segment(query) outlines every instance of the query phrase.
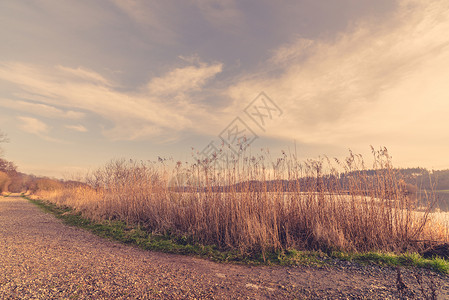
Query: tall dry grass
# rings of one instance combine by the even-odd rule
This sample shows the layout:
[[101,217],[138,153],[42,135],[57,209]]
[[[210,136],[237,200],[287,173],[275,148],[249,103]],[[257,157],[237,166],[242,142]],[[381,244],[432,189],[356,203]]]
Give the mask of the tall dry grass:
[[86,184],[67,186],[63,189],[39,192],[41,196],[58,204],[73,207],[87,217],[97,220],[120,220],[134,224],[138,224],[155,233],[184,236],[205,244],[213,244],[225,249],[238,249],[243,253],[263,252],[288,248],[357,251],[383,250],[400,252],[406,250],[416,250],[422,240],[447,240],[447,236],[430,226],[429,217],[432,200],[424,211],[417,215],[418,200],[406,191],[406,185],[392,165],[386,149],[373,150],[375,172],[366,170],[362,157],[351,153],[345,161],[332,161],[326,158],[299,162],[294,155],[285,154],[276,160],[270,159],[268,151],[256,156],[242,155],[217,164],[199,161],[194,164],[177,163],[173,166],[164,161],[155,163],[120,160],[113,161],[89,175]]
[[0,195],[4,192],[8,192],[8,186],[10,182],[11,181],[9,175],[4,172],[0,171]]

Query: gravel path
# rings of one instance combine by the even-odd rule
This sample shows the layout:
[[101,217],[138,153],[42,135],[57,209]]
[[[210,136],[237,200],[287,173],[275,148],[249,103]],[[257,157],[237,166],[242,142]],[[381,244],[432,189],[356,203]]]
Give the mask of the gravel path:
[[[67,226],[50,214],[44,213],[31,203],[19,197],[0,198],[0,299],[182,299],[397,299],[395,278],[397,273],[392,269],[372,266],[364,267],[354,263],[337,262],[335,267],[318,268],[304,267],[255,267],[227,264],[220,264],[196,258],[145,251],[100,238],[84,230]],[[433,274],[431,276],[440,286],[440,299],[449,299],[449,286],[447,277]],[[404,282],[412,288],[412,284],[411,270],[404,270]]]

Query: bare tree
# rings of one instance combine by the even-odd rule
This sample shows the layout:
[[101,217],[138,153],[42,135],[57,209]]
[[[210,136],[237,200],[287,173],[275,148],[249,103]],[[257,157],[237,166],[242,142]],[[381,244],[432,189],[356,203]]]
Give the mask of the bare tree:
[[[4,133],[0,130],[0,145],[1,143],[5,143],[9,142],[9,140],[6,134]],[[3,153],[3,150],[0,146],[0,157],[1,157]]]

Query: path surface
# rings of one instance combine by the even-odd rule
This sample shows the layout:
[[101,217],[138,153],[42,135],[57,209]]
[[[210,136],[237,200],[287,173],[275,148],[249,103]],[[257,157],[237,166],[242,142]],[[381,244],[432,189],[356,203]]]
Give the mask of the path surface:
[[[252,267],[228,264],[220,264],[196,258],[145,251],[100,238],[84,230],[67,226],[50,214],[45,213],[24,199],[16,197],[0,198],[0,299],[186,299],[396,299],[395,271],[391,269],[381,269],[377,267],[363,267],[349,263],[339,263],[336,267],[328,268],[292,267]],[[449,299],[449,286],[447,277],[432,275],[441,284],[440,299]],[[411,281],[410,275],[405,274],[405,282]]]

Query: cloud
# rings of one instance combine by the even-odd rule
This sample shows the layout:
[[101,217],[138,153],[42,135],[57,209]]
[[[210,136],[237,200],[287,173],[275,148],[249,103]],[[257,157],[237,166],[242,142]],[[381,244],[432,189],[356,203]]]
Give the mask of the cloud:
[[37,119],[29,117],[20,116],[16,118],[20,121],[19,127],[23,130],[23,131],[40,136],[47,134],[49,130],[48,126],[43,122]]
[[449,91],[444,87],[449,69],[449,13],[449,3],[445,1],[404,0],[400,2],[397,12],[383,20],[373,19],[354,23],[346,30],[331,40],[311,40],[299,38],[277,48],[270,59],[258,72],[241,75],[228,90],[228,94],[234,101],[229,110],[237,112],[260,91],[265,91],[286,112],[281,121],[267,132],[271,136],[290,140],[294,138],[307,143],[347,144],[351,143],[369,145],[370,141],[397,141],[397,134],[412,135],[416,133],[431,135],[436,139],[438,135],[448,135],[440,130],[433,132],[426,130],[448,124],[444,119],[439,119],[437,126],[424,120],[423,115],[431,116],[432,112],[438,116],[449,111]]
[[79,67],[75,69],[59,65],[55,68],[64,72],[68,75],[73,75],[73,79],[78,79],[107,86],[111,86],[112,84],[105,78],[101,75],[97,73],[82,67]]
[[2,62],[0,66],[0,80],[7,82],[21,92],[14,95],[37,103],[30,104],[20,101],[12,106],[22,108],[39,108],[40,112],[49,115],[53,115],[58,112],[57,107],[64,109],[69,116],[76,117],[76,111],[90,112],[100,116],[111,125],[104,125],[103,133],[109,138],[115,140],[130,140],[143,138],[167,136],[176,136],[180,131],[187,130],[199,131],[204,130],[203,126],[198,125],[195,121],[209,113],[197,99],[193,100],[192,92],[204,89],[207,82],[222,70],[222,64],[218,63],[209,64],[200,62],[195,65],[176,68],[159,77],[153,78],[146,87],[139,91],[131,92],[119,92],[116,84],[107,80],[95,72],[81,68],[73,69],[59,66],[51,68],[14,62]]
[[80,119],[86,116],[84,113],[75,111],[59,109],[53,106],[40,103],[31,102],[19,100],[15,100],[0,98],[0,106],[13,109],[19,111],[25,112],[49,118],[68,119]]
[[65,126],[68,130],[69,129],[80,132],[86,132],[88,131],[87,128],[86,128],[82,125],[67,125]]
[[165,76],[153,78],[149,83],[148,87],[150,94],[161,95],[166,95],[189,92],[190,91],[198,91],[205,85],[206,81],[214,77],[214,76],[222,71],[222,63],[217,63],[210,65],[201,62],[198,66],[189,66],[181,68],[177,68],[169,72]]

